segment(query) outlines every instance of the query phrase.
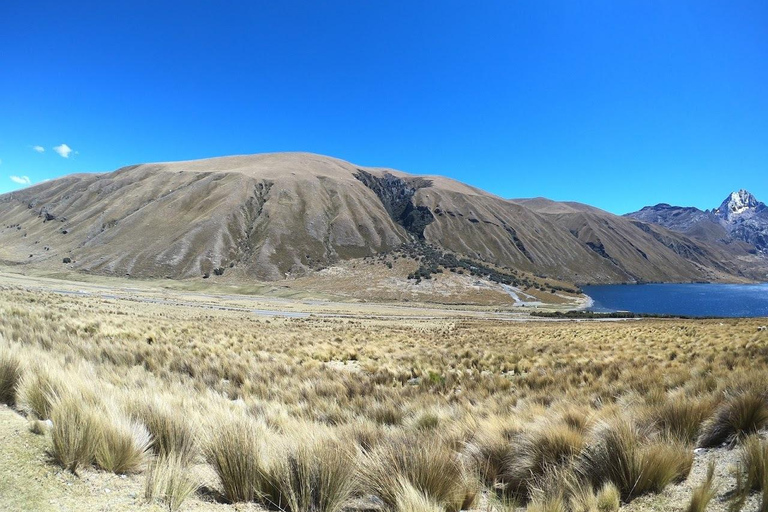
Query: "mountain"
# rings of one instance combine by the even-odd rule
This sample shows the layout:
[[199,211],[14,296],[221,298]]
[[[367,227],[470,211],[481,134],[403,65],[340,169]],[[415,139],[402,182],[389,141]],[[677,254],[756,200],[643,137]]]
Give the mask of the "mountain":
[[657,281],[744,280],[751,268],[734,261],[724,248],[645,222],[617,216],[579,203],[558,203],[544,199],[507,200],[442,176],[417,176],[390,169],[361,167],[338,159],[307,153],[277,153],[128,166],[109,173],[72,175],[0,196],[0,262],[59,269],[65,262],[68,269],[112,275],[179,279],[226,275],[241,280],[278,280],[312,273],[342,261],[390,253],[408,246],[408,255],[425,265],[445,265],[445,256],[465,259],[463,265],[530,273],[572,283]]
[[768,257],[768,207],[746,190],[730,193],[718,208],[703,211],[692,207],[680,207],[663,204],[644,207],[640,211],[628,214],[627,216],[638,220],[663,226],[670,230],[685,234],[696,240],[723,247],[735,255],[754,254]]

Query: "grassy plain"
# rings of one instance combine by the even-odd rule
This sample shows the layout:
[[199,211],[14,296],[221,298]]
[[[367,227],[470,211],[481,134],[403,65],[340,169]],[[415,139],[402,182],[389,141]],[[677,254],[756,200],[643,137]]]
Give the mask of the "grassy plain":
[[767,425],[768,331],[758,329],[766,320],[512,321],[485,317],[480,309],[409,310],[366,304],[325,306],[285,304],[281,309],[314,313],[302,318],[256,315],[235,296],[218,302],[232,307],[212,308],[209,301],[168,291],[158,294],[136,290],[131,300],[121,294],[73,294],[47,282],[25,287],[16,280],[0,282],[0,399],[9,406],[1,412],[0,474],[15,475],[0,484],[0,499],[42,510],[123,509],[239,510],[264,508],[300,512],[335,512],[346,509],[411,511],[506,510],[555,511],[670,510],[766,510],[768,450],[762,436]]

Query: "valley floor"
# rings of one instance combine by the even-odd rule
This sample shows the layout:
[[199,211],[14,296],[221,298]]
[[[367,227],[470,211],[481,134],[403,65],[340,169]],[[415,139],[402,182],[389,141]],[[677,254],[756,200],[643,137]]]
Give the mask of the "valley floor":
[[[474,510],[513,511],[687,511],[695,489],[705,481],[710,461],[715,463],[708,511],[729,511],[738,496],[745,497],[741,510],[761,510],[761,492],[768,490],[768,477],[751,477],[748,471],[768,462],[768,445],[763,437],[768,426],[768,333],[765,319],[701,320],[653,320],[610,322],[534,321],[513,308],[498,311],[485,307],[351,303],[301,298],[258,297],[166,289],[142,284],[64,281],[2,272],[0,280],[0,403],[0,441],[0,510],[169,510],[248,510],[279,508],[292,512],[356,510],[437,511]],[[169,467],[178,472],[160,478]]]

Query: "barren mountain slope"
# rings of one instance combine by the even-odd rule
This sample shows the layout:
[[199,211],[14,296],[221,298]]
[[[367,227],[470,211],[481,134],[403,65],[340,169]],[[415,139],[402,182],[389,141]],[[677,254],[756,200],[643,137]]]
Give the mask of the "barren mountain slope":
[[108,274],[153,277],[188,278],[223,272],[249,278],[273,280],[327,266],[333,262],[388,251],[414,240],[475,259],[575,282],[612,282],[642,280],[685,281],[699,279],[733,279],[737,271],[720,253],[656,226],[650,228],[584,205],[548,202],[560,212],[554,214],[530,203],[509,201],[446,178],[434,176],[417,176],[386,169],[363,168],[332,158],[306,153],[280,153],[132,166],[111,173],[70,176],[0,196],[0,259],[8,263],[41,265],[56,268],[68,257],[72,268]]
[[557,202],[542,198],[517,200],[513,201],[530,208],[566,229],[590,248],[625,274],[627,281],[669,281],[682,280],[670,276],[675,274],[693,280],[699,279],[718,280],[724,275],[741,275],[750,271],[735,260],[730,253],[705,243],[692,240],[688,237],[648,223],[617,216],[591,206],[572,202]]
[[646,222],[657,224],[673,231],[679,232],[708,244],[720,246],[736,256],[751,254],[768,258],[768,206],[758,200],[746,190],[730,193],[717,209],[703,211],[694,207],[680,207],[663,203],[652,206],[647,206],[636,212],[625,215]]

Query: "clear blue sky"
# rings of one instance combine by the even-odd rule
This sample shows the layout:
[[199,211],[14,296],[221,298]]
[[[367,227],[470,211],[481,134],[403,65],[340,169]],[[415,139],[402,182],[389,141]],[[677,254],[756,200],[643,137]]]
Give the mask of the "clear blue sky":
[[409,172],[447,175],[506,197],[546,196],[558,200],[578,200],[621,214],[659,201],[705,208],[717,206],[730,190],[746,188],[768,202],[768,1],[640,0],[636,1],[384,1],[108,1],[48,2],[4,0],[0,3],[0,193],[20,188],[25,175],[33,183],[70,173],[106,171],[134,163],[277,151],[309,151],[335,156],[363,165],[394,167]]

